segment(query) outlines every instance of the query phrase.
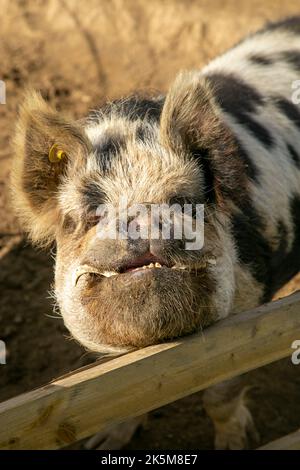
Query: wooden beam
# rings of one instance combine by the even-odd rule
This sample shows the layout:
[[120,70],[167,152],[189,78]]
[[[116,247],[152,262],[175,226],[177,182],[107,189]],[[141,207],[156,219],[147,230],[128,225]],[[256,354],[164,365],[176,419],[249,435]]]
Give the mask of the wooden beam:
[[299,450],[300,448],[300,429],[296,431],[285,436],[270,442],[259,448],[256,450]]
[[290,346],[295,339],[300,339],[300,292],[288,297],[221,321],[201,333],[167,343],[148,347],[125,355],[102,364],[96,364],[88,368],[59,379],[48,385],[0,404],[0,449],[53,449],[65,446],[75,441],[86,437],[111,424],[120,422],[151,410],[222,381],[290,355],[293,351]]

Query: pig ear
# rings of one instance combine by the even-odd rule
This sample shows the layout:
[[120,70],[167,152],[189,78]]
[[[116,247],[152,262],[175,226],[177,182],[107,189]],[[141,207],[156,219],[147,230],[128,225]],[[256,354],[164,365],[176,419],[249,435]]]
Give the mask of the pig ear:
[[219,202],[223,202],[225,192],[237,193],[236,186],[244,173],[241,167],[242,163],[238,157],[237,150],[237,142],[234,136],[224,122],[218,105],[215,101],[208,79],[204,77],[197,71],[181,72],[175,80],[169,91],[162,111],[160,132],[162,144],[176,152],[182,152],[192,154],[196,157],[204,172],[208,173],[213,187],[214,196]]
[[59,187],[65,175],[76,165],[85,158],[90,149],[90,144],[82,129],[76,124],[67,121],[47,104],[37,92],[29,92],[27,94],[18,119],[14,142],[15,152],[11,174],[12,200],[25,230],[28,231],[34,241],[45,242],[53,240],[60,218],[57,196]]

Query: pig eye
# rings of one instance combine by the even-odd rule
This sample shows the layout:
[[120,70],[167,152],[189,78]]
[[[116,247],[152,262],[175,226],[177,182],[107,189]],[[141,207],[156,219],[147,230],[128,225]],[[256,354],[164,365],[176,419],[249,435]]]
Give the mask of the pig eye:
[[175,196],[171,198],[170,199],[169,204],[171,205],[176,204],[180,204],[178,205],[182,206],[186,203],[186,199],[183,197]]
[[177,196],[170,198],[169,203],[170,205],[177,204],[181,206],[183,210],[185,204],[193,204],[193,201],[190,199],[186,197],[182,196]]
[[[182,196],[175,196],[170,199],[169,203],[170,205],[177,204],[181,206],[182,210],[183,212],[183,210],[193,218],[197,217],[196,216],[196,206],[195,201],[194,201],[190,198]],[[184,207],[185,204],[189,206]]]
[[76,221],[68,214],[64,217],[63,222],[63,226],[62,224],[63,230],[67,233],[72,233],[75,231],[76,227]]
[[86,217],[86,225],[90,228],[98,224],[101,219],[101,215],[91,214]]

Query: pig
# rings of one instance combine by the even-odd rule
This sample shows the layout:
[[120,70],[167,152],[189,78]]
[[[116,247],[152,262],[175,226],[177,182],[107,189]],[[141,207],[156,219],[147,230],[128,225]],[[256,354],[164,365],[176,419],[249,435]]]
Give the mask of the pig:
[[[271,300],[275,292],[298,272],[300,264],[300,110],[295,101],[295,85],[300,73],[300,16],[269,24],[199,70],[180,72],[165,95],[137,94],[107,103],[81,121],[69,121],[56,111],[36,92],[29,92],[21,109],[15,137],[15,154],[12,171],[12,199],[23,227],[33,242],[43,246],[56,243],[55,295],[65,323],[74,338],[90,350],[98,352],[125,352],[199,331],[221,319]],[[170,222],[170,237],[137,237],[128,236],[105,237],[108,224],[107,216],[98,207],[116,207],[113,219],[118,223],[122,216],[119,206],[120,198],[126,199],[126,209],[138,204],[149,210],[156,204],[203,206],[204,242],[200,249],[186,250],[187,237],[176,238],[172,229],[176,218]],[[246,444],[248,434],[256,434],[252,418],[246,404],[244,390],[238,391],[235,383],[228,382],[207,390],[204,396],[205,407],[215,424],[217,448],[243,448]],[[151,224],[145,215],[141,218],[131,218],[139,230]],[[158,226],[161,231],[163,222],[159,218]],[[194,213],[190,217],[195,224]]]

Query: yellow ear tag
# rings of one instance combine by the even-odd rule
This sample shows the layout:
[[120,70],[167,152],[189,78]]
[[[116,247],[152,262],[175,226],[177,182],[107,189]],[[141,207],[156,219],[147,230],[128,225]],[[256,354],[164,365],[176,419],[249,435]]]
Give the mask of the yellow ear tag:
[[62,150],[59,148],[57,144],[55,144],[50,148],[48,156],[49,160],[51,163],[55,163],[59,162],[64,158],[66,157],[66,153]]

